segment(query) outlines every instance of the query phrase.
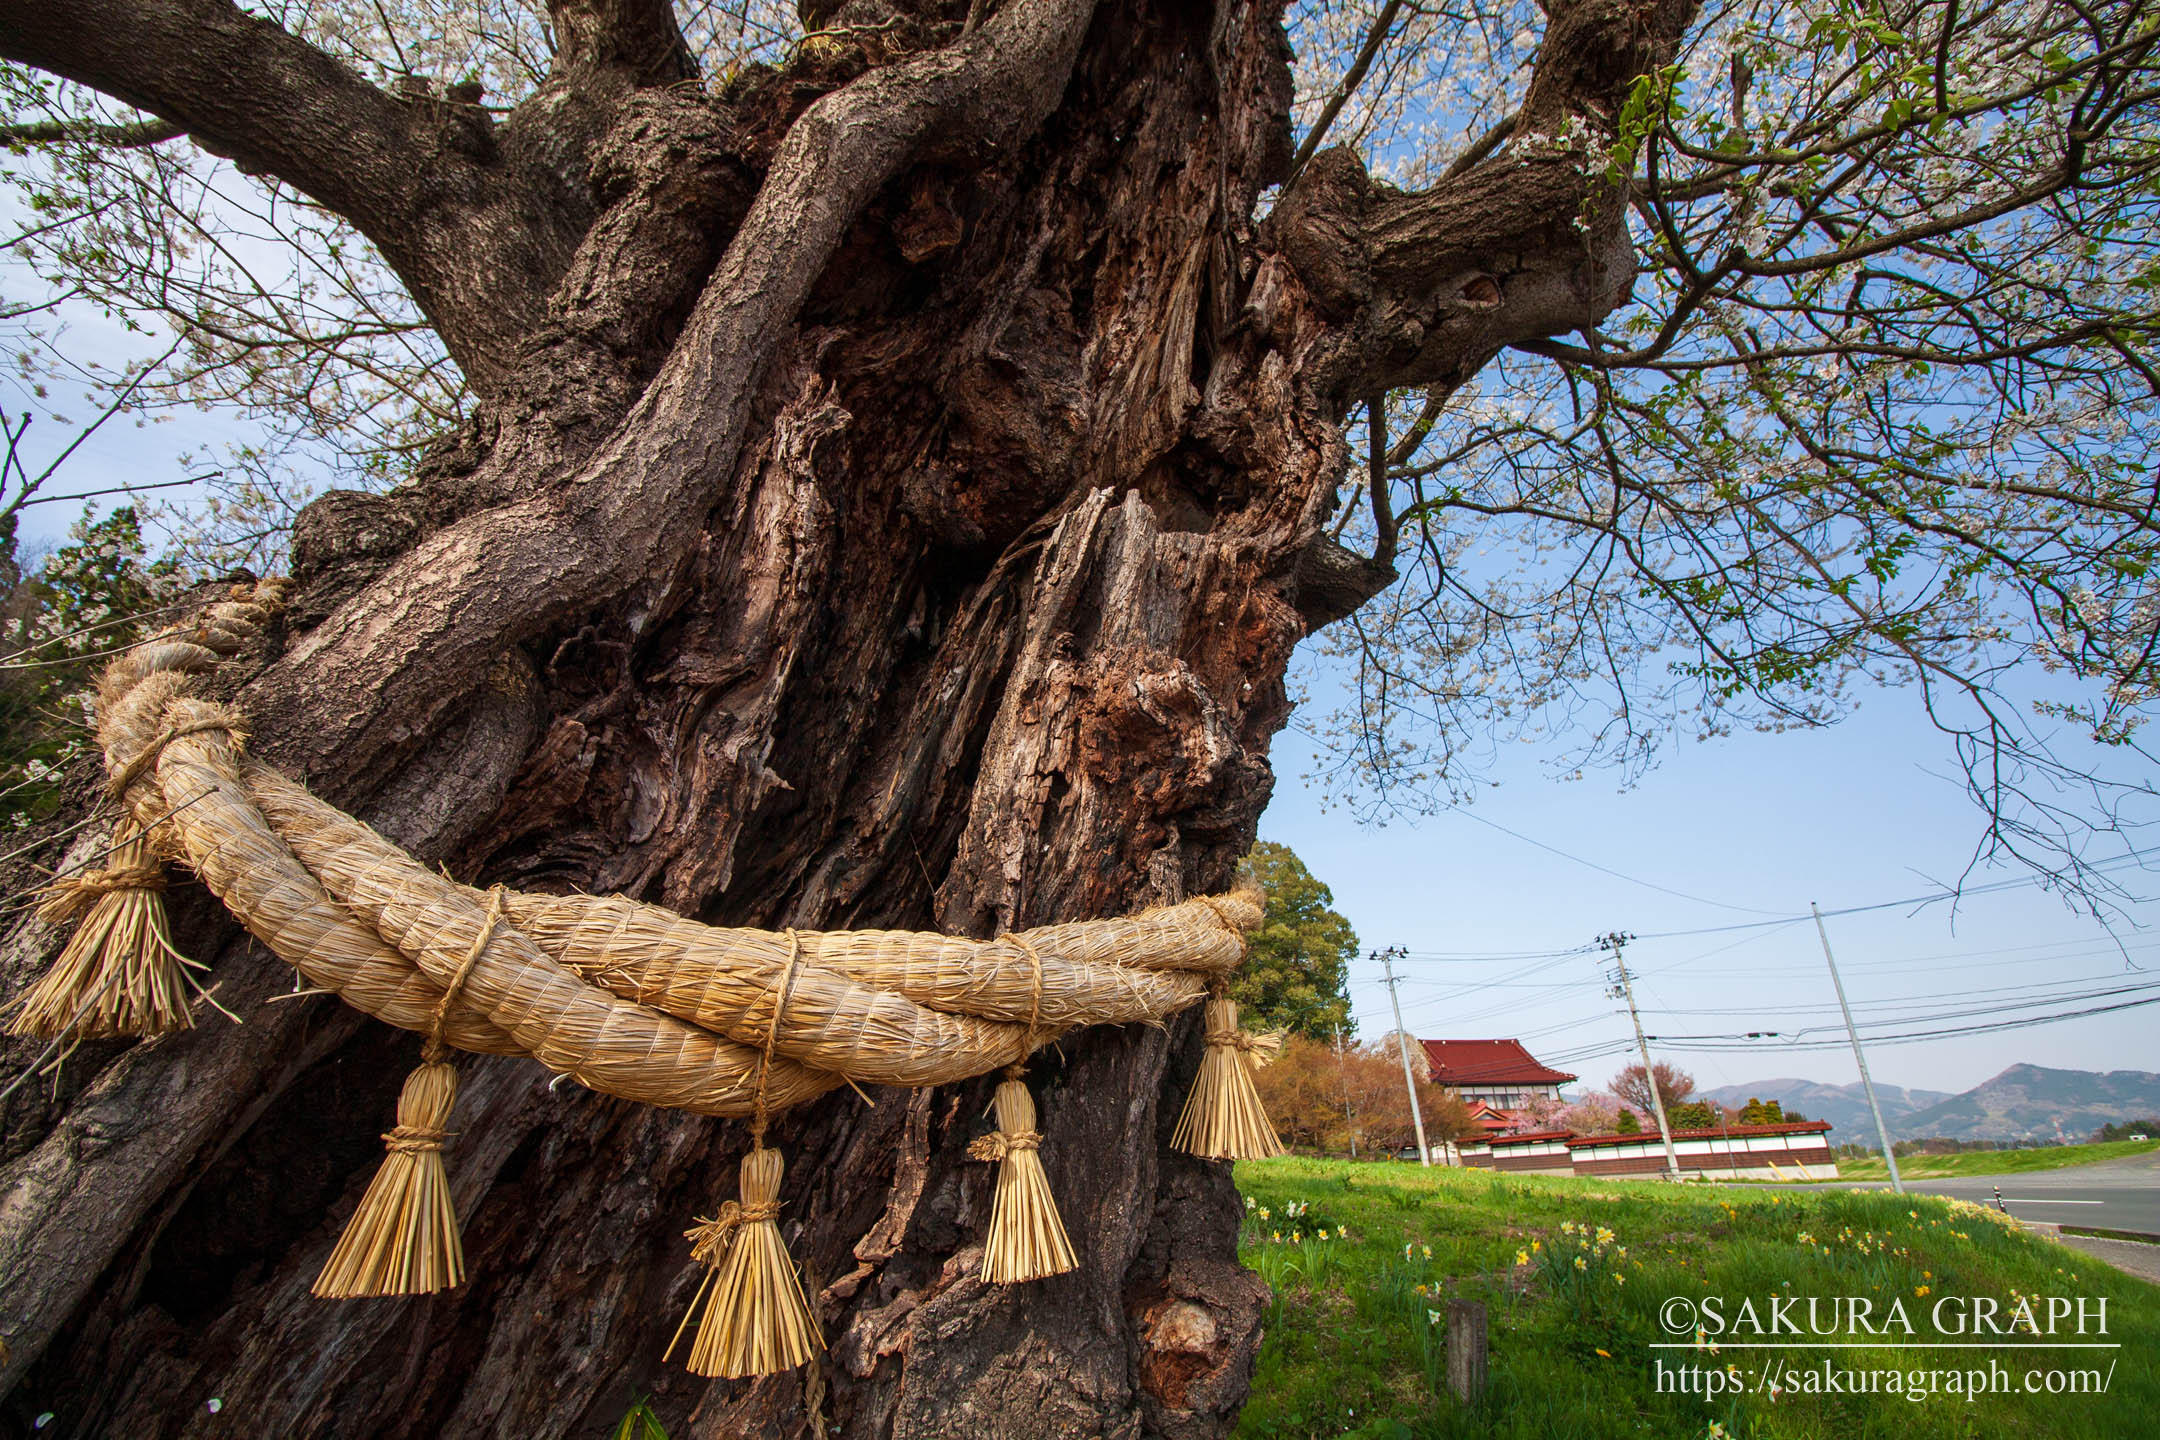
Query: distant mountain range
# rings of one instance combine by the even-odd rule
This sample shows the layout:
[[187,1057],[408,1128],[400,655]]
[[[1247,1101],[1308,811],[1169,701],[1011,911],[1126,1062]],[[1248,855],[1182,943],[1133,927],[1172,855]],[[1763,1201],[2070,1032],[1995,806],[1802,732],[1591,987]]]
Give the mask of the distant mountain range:
[[[1833,1123],[1833,1142],[1873,1143],[1874,1127],[1861,1084],[1833,1085],[1792,1078],[1778,1078],[1742,1085],[1729,1085],[1699,1092],[1724,1105],[1738,1106],[1753,1098],[1779,1101],[1786,1109]],[[1902,1128],[1905,1118],[1956,1098],[1952,1093],[1878,1084],[1876,1093],[1894,1137],[1901,1138],[1910,1133]]]
[[[1962,1094],[1877,1085],[1877,1095],[1893,1137],[2054,1141],[2058,1133],[2073,1141],[2082,1140],[2103,1124],[2160,1115],[2160,1074],[2136,1071],[2086,1072],[2017,1064]],[[1783,1078],[1711,1089],[1701,1093],[1726,1105],[1741,1105],[1750,1097],[1779,1100],[1786,1108],[1833,1122],[1835,1142],[1873,1143],[1874,1127],[1861,1084],[1833,1085]]]

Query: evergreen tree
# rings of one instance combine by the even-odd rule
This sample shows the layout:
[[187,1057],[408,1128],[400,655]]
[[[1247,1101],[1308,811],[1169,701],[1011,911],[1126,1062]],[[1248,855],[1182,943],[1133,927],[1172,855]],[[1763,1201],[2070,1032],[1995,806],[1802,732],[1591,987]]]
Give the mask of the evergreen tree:
[[1715,1105],[1706,1101],[1686,1101],[1667,1106],[1669,1123],[1674,1130],[1716,1128],[1721,1122],[1721,1114]]
[[1332,895],[1287,845],[1260,841],[1244,863],[1249,874],[1267,893],[1264,927],[1252,937],[1248,957],[1231,984],[1243,1024],[1255,1030],[1283,1030],[1325,1041],[1353,1029],[1346,989],[1348,964],[1358,951],[1358,938],[1349,921],[1332,908]]

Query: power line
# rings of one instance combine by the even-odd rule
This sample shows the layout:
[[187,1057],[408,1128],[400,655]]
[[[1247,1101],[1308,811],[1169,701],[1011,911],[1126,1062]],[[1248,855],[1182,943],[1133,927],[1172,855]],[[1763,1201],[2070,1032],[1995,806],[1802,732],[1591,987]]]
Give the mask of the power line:
[[1507,961],[1544,959],[1586,953],[1591,947],[1578,945],[1564,948],[1502,952],[1444,952],[1401,950],[1397,958],[1424,963],[1492,963]]
[[[2140,992],[2160,981],[2065,993],[2108,977],[2088,976],[2015,985],[1961,990],[1952,994],[1906,994],[1857,1003],[1856,1009],[1874,1024],[1921,1023],[2007,1013],[2041,1004],[2072,1002]],[[1643,1007],[1644,1014],[1671,1016],[1803,1017],[1829,1014],[1835,1007],[1825,1004],[1718,1007]],[[1504,978],[1452,986],[1441,995],[1426,997],[1404,1008],[1412,1012],[1437,1004],[1456,1005],[1463,997],[1490,989],[1521,989],[1548,992],[1575,989],[1578,981],[1538,981]],[[1608,1012],[1565,1020],[1524,1034],[1525,1039],[1566,1032],[1611,1018]],[[1521,1001],[1511,998],[1495,1005],[1468,1012],[1453,1010],[1450,1019],[1463,1025],[1517,1008]],[[1757,932],[1698,956],[1639,974],[1658,974],[1766,937],[1769,932]],[[1943,1000],[2000,996],[1983,1005],[1915,1014],[1895,1013],[1939,1005]],[[1515,977],[1549,970],[1557,960],[1511,972]],[[1819,1027],[1808,1027],[1799,1032],[1752,1031],[1748,1034],[1808,1034]],[[1897,967],[1901,962],[1885,960],[1878,968]],[[1397,984],[1414,983],[1397,976]]]
[[[1938,890],[1934,893],[1820,911],[1827,918],[1939,903],[1945,900],[1955,901],[2048,882],[2059,878],[2052,875],[2027,875],[1979,885]],[[1643,934],[1635,937],[1640,940],[1676,938],[1759,929],[1807,920],[1808,914],[1796,914],[1779,919]],[[2160,849],[2128,852],[2084,867],[2089,872],[2107,874],[2126,868],[2146,868],[2140,863],[2160,855]]]
[[1566,960],[1571,959],[1584,952],[1570,952],[1509,973],[1494,981],[1477,981],[1465,983],[1442,995],[1428,997],[1417,1003],[1427,1005],[1455,999],[1487,989],[1520,981],[1531,975],[1545,972]]
[[[2146,995],[2141,998],[2111,1004],[2037,1016],[1936,1029],[1863,1035],[1868,1044],[1905,1044],[1956,1036],[2035,1027],[2067,1020],[2160,1004],[2160,995]],[[1843,1042],[1836,1039],[1811,1040],[1790,1038],[1774,1031],[1687,1036],[1650,1036],[1668,1049],[1694,1052],[1763,1051],[1784,1052],[1842,1048]],[[1757,1041],[1776,1041],[1769,1046]]]
[[[2055,994],[1996,1001],[1976,1006],[1943,1010],[1929,1014],[1884,1016],[1873,1020],[1876,1027],[1901,1024],[1934,1024],[1942,1021],[2008,1014],[2046,1004],[2077,1003],[2126,995],[2145,995],[2160,989],[2160,982],[2145,982],[2072,994]],[[1749,1031],[1747,1035],[1768,1035],[1790,1040],[1802,1040],[1819,1032],[1841,1028],[1824,1023],[1786,1031]],[[1728,1031],[1714,1035],[1652,1036],[1663,1040],[1718,1039],[1734,1038]]]
[[[2056,877],[2044,875],[2030,875],[1920,895],[1822,910],[1824,918],[1831,918],[1952,901],[2046,883]],[[1450,952],[1399,950],[1399,959],[1424,963],[1473,964],[1520,960],[1556,960],[1591,953],[1595,946],[1581,945],[1563,948],[1501,952]],[[1797,912],[1756,921],[1637,934],[1633,938],[1640,941],[1686,938],[1709,935],[1773,931],[1809,921],[1809,913]],[[2128,868],[2144,868],[2142,862],[2160,857],[2160,849],[2130,852],[2086,866],[2089,871],[2105,874]],[[1656,973],[1718,954],[1719,950],[1659,968]],[[2007,949],[2036,949],[2085,941],[2061,941],[2027,947],[2003,947]],[[2149,948],[2160,941],[2147,941],[2133,947],[2117,941],[2117,949]],[[1983,955],[2005,952],[2003,950],[1968,952]],[[1883,966],[1905,962],[1878,962]]]
[[[1863,1026],[1863,1038],[1867,1044],[1880,1046],[1918,1044],[1941,1039],[2030,1028],[2160,1004],[2160,995],[2142,994],[2140,998],[2066,1011],[1973,1024],[1909,1031],[1869,1032]],[[1798,1039],[1773,1030],[1696,1035],[1650,1035],[1646,1037],[1668,1051],[1695,1054],[1732,1053],[1771,1055],[1844,1048],[1845,1042],[1839,1039]],[[1622,1037],[1548,1053],[1547,1062],[1556,1065],[1580,1064],[1603,1057],[1623,1054],[1636,1047],[1632,1040]]]
[[[2140,986],[2062,994],[2063,990],[2104,977],[2093,976],[1958,992],[1958,997],[2013,996],[1978,1006],[1920,1014],[1900,1014],[1953,996],[1903,995],[1861,1003],[1861,1038],[1872,1044],[1902,1044],[2045,1025],[2159,1002],[2160,996],[2145,996]],[[1491,990],[1550,993],[1573,989],[1576,982],[1531,980],[1598,947],[1577,947],[1507,952],[1394,952],[1396,958],[1428,963],[1487,964],[1525,960],[1532,962],[1495,978],[1458,984],[1391,975],[1391,998],[1400,983],[1439,987],[1439,993],[1419,998],[1408,1007],[1413,1012],[1444,1003],[1454,1008],[1450,1022],[1460,1025],[1519,1008],[1522,996],[1464,1014],[1458,1004],[1464,997]],[[2028,964],[2041,959],[2059,962],[2121,953],[2126,964],[2131,946],[2117,939],[2114,952],[2098,949],[2031,955],[2031,959],[1985,962],[1976,956],[2053,951],[2090,942],[2069,940],[1860,963],[1856,968],[1914,973],[1913,960],[1943,958],[1957,963],[1937,968],[1967,970],[1989,964]],[[1767,1029],[1702,1036],[1649,1037],[1664,1045],[1695,1052],[1834,1049],[1836,1041],[1805,1038],[1824,1027],[1809,1026],[1787,1035]],[[1804,913],[1731,924],[1651,933],[1628,938],[1654,940],[1725,934],[1738,937],[1725,945],[1639,973],[1659,974],[1697,963],[1810,919]],[[2029,874],[1967,887],[1819,911],[1826,918],[1955,901],[2047,883],[2057,877]],[[1690,901],[1741,910],[1627,876],[1472,815],[1474,819],[1528,843],[1604,873]],[[2011,1014],[2040,1005],[2124,996],[2140,998],[2082,1009],[1941,1028],[1942,1021]],[[1827,1013],[1828,1006],[1810,1005],[1721,1010],[1659,1008],[1654,1014],[1810,1015]],[[1630,1049],[1625,1039],[1585,1044],[1552,1054],[1554,1064],[1578,1063]],[[2086,866],[2087,872],[2105,874],[2143,865],[2160,851],[2132,851]],[[1530,1033],[1532,1038],[1560,1034],[1608,1019],[1610,1015],[1591,1015],[1559,1022]],[[1891,1032],[1882,1028],[1896,1023],[1941,1027]],[[1759,976],[1808,973],[1803,969],[1752,972]],[[1403,1007],[1396,1001],[1396,1024],[1401,1029]],[[2156,939],[2138,944],[2140,950],[2160,945]]]
[[[1956,997],[2025,995],[2027,1004],[2087,997],[2059,994],[2067,987],[2092,985],[2097,977],[2078,977],[2020,985],[1959,990]],[[1836,1007],[1824,1004],[1770,1005],[1748,1007],[1645,1007],[1645,1014],[1674,1015],[1762,1015],[1779,1014],[1806,1015],[1831,1013]],[[1952,996],[1937,994],[1886,997],[1858,1003],[1856,1007],[1863,1011],[1891,1010],[1938,1004]],[[2133,982],[2127,989],[2160,987],[2160,980]],[[2094,993],[2120,993],[2115,990]]]
[[1537,840],[1478,814],[1466,807],[1453,802],[1445,802],[1455,812],[1541,850],[1616,879],[1693,903],[1739,912],[1766,915],[1776,913],[1752,907],[1734,905],[1697,896],[1635,877]]

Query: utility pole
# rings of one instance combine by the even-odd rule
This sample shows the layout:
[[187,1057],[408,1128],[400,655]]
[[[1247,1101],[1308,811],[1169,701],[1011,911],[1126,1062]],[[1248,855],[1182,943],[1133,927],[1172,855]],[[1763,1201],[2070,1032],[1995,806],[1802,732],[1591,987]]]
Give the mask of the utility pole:
[[1599,938],[1598,945],[1614,956],[1619,994],[1625,998],[1634,1028],[1659,1130],[1668,1162],[1666,1179],[1676,1182],[1680,1180],[1680,1169],[1665,1106],[1632,989],[1632,981],[1624,961],[1624,947],[1633,937],[1627,933],[1615,931]]
[[1407,953],[1399,946],[1391,946],[1378,951],[1375,956],[1383,963],[1386,984],[1390,991],[1399,1051],[1422,1164],[1429,1168],[1432,1162],[1415,1087],[1414,1076],[1409,1051],[1409,1039],[1403,1025],[1397,989],[1398,979],[1392,971],[1392,959]]
[[1357,1134],[1347,1081],[1347,1070],[1345,1058],[1342,1027],[1339,1023],[1335,1028],[1334,1046],[1338,1062],[1339,1086],[1345,1113],[1346,1132],[1352,1160],[1357,1159]]
[[1856,1030],[1819,907],[1811,900],[1811,908],[1865,1092],[1882,1146],[1893,1191],[1899,1194],[1905,1193],[1889,1133],[1876,1094],[1860,1040]]

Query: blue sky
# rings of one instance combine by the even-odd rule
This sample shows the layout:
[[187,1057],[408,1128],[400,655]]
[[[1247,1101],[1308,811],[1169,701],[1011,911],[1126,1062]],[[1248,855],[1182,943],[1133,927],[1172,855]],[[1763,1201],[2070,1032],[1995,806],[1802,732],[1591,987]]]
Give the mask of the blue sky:
[[[1606,998],[1603,955],[1553,956],[1615,929],[1639,935],[1627,954],[1653,1036],[1837,1026],[1834,998],[1813,923],[1655,938],[1805,913],[1812,900],[1828,911],[1928,893],[1961,874],[1980,832],[1981,816],[1951,775],[1951,755],[1908,693],[1870,694],[1850,721],[1821,731],[1674,742],[1632,789],[1595,770],[1578,782],[1547,779],[1534,746],[1523,746],[1469,810],[1363,825],[1298,777],[1312,767],[1313,744],[1296,717],[1275,748],[1278,789],[1261,822],[1261,837],[1291,845],[1327,885],[1367,949],[1396,944],[1411,952],[1401,990],[1406,1027],[1425,1037],[1526,1036],[1533,1053],[1550,1054],[1631,1038],[1624,1008]],[[1987,1006],[2011,987],[2052,983],[2077,993],[2160,982],[2160,904],[2128,903],[2106,928],[2033,885],[1962,901],[1832,918],[1827,923],[1854,1007],[1885,1020]],[[1879,1083],[1960,1091],[2019,1061],[2057,1068],[2160,1070],[2160,1005],[2025,1029],[1873,1048],[1869,1062]],[[1797,1050],[1770,1039],[1738,1053],[1664,1053],[1708,1087],[1791,1076],[1841,1084],[1858,1078],[1849,1049]],[[1353,966],[1351,993],[1361,1036],[1374,1039],[1393,1028],[1379,964]],[[1560,1065],[1599,1086],[1631,1057],[1615,1054]],[[2160,879],[2132,869],[2116,877],[2134,895],[2160,895]],[[1883,1026],[1886,1031],[1987,1023],[1985,1016]],[[1974,872],[1972,885],[2025,875],[2008,867]],[[2041,1008],[2067,1011],[2139,997],[2129,994]],[[1554,854],[1532,840],[1632,878],[1622,879]],[[1930,997],[1904,1010],[1887,1008],[1899,997]],[[1843,1029],[1815,1029],[1810,1039],[1839,1039]]]
[[[90,435],[40,491],[40,499],[167,481],[215,467],[222,446],[252,436],[252,428],[232,416],[188,406],[165,408],[152,417],[117,414]],[[41,472],[101,413],[104,401],[85,396],[82,383],[49,382],[50,396],[40,400],[18,374],[0,370],[0,407],[13,419],[28,411],[35,417],[24,445],[24,462],[32,476]],[[79,363],[97,362],[117,370],[130,360],[157,351],[162,339],[129,333],[121,324],[82,305],[71,309],[65,327],[53,326],[56,347]],[[69,526],[83,514],[81,503],[38,503],[21,512],[20,539],[26,554],[63,541]],[[0,302],[39,292],[35,281],[13,260],[0,259]],[[179,487],[145,493],[143,500],[175,501],[190,493]],[[126,499],[109,495],[99,500],[101,512]],[[193,469],[181,470],[178,456],[192,451]],[[0,224],[6,224],[10,212],[0,206]]]

